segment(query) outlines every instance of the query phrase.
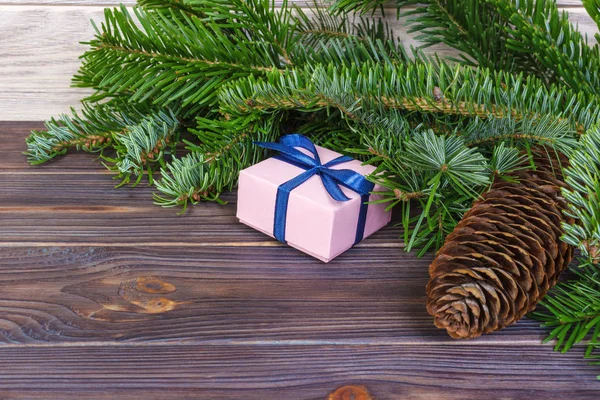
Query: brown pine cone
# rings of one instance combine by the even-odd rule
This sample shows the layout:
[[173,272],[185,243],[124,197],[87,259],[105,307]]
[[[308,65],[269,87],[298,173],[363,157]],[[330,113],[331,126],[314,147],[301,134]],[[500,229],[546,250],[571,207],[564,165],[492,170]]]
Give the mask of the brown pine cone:
[[516,174],[519,182],[498,181],[475,203],[448,237],[429,268],[430,280],[427,286],[427,310],[434,318],[435,326],[446,329],[452,338],[471,338],[500,329],[515,322],[532,310],[554,284],[573,258],[573,248],[560,240],[562,234],[561,223],[566,219],[562,212],[567,205],[559,189],[565,187],[560,166],[567,162],[565,158],[551,160],[544,152],[534,154],[535,170],[522,171]]

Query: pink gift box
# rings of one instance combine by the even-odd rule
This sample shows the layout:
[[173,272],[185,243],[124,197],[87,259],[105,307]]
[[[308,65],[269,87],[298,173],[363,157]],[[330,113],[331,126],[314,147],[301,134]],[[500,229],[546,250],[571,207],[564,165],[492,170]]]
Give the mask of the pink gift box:
[[[328,193],[320,177],[315,175],[290,192],[285,229],[285,239],[289,245],[323,261],[328,262],[353,246],[356,234],[362,197],[351,189],[340,187],[350,201],[336,201]],[[273,237],[276,195],[279,186],[304,172],[303,169],[276,158],[270,158],[241,171],[239,180],[237,216],[242,223]],[[367,237],[388,224],[391,218],[391,211],[385,211],[386,204],[369,204],[368,207],[363,238]],[[333,169],[349,169],[364,175],[372,173],[375,168],[369,165],[362,165],[357,159],[331,167]],[[323,164],[340,156],[340,154],[321,147],[315,146]],[[369,202],[380,199],[381,195],[371,194]],[[373,191],[381,191],[386,189],[376,185]],[[297,148],[304,153],[309,154],[306,150]]]

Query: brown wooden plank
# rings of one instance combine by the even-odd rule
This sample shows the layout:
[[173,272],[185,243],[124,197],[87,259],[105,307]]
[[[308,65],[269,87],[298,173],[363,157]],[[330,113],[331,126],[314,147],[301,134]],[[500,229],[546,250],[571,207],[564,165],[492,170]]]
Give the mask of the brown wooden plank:
[[477,399],[597,399],[600,384],[595,379],[599,367],[587,366],[575,352],[564,355],[554,353],[547,347],[483,346],[479,347],[423,346],[242,346],[141,345],[137,346],[16,347],[0,349],[0,398],[110,398],[145,398],[260,399],[326,399],[327,395],[341,386],[361,385],[370,393],[370,397],[347,396],[356,399]]
[[[32,174],[3,175],[0,181],[0,244],[17,246],[30,245],[99,245],[103,246],[144,245],[166,245],[203,246],[209,243],[266,243],[275,246],[280,245],[272,239],[238,222],[236,216],[235,193],[226,193],[223,197],[229,204],[204,203],[189,208],[185,215],[179,215],[180,208],[162,208],[152,203],[153,188],[144,185],[114,189],[115,181],[108,175],[90,173],[72,175]],[[399,248],[400,228],[390,226],[364,241],[362,246],[392,245]]]
[[58,157],[53,160],[42,165],[33,166],[28,163],[26,156],[22,154],[27,148],[25,140],[32,130],[43,130],[45,125],[41,122],[17,121],[0,121],[0,154],[0,179],[4,179],[3,175],[25,174],[29,175],[33,174],[42,175],[50,172],[55,173],[66,173],[71,174],[85,172],[96,172],[105,174],[108,173],[96,155],[74,150],[68,153],[67,157]]
[[425,287],[432,255],[419,259],[397,248],[354,248],[327,265],[288,247],[151,247],[74,247],[0,248],[0,343],[192,341],[207,343],[263,345],[273,343],[385,344],[446,343],[458,346],[492,343],[539,345],[548,330],[539,327],[539,322],[526,319],[500,332],[472,341],[451,340],[443,330],[436,329],[425,309]]
[[[218,243],[227,245],[258,244],[273,246],[283,246],[266,236],[239,223],[236,217],[236,193],[225,193],[223,199],[229,202],[226,206],[213,203],[205,203],[189,208],[184,216],[178,215],[182,208],[162,208],[153,204],[152,195],[156,190],[144,183],[136,187],[113,188],[118,183],[93,155],[75,151],[41,166],[30,166],[21,152],[25,149],[24,140],[30,129],[39,127],[40,123],[0,123],[0,142],[4,144],[0,150],[0,244],[19,246],[31,245],[44,246],[55,244],[65,245],[102,245],[123,246],[144,244],[198,246]],[[399,229],[391,226],[364,242],[362,246],[402,246],[397,239],[400,234]]]

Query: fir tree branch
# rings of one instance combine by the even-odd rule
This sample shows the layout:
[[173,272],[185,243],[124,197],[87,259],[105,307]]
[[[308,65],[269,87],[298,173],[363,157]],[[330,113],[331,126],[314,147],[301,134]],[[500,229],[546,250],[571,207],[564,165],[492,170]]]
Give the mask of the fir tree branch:
[[114,137],[114,148],[117,154],[117,159],[103,156],[104,160],[114,163],[114,167],[108,167],[112,170],[118,172],[118,177],[123,179],[121,185],[129,183],[132,175],[137,177],[134,187],[141,179],[145,168],[148,173],[149,184],[153,184],[153,165],[165,166],[164,158],[166,154],[174,154],[176,145],[178,141],[178,120],[172,115],[159,112],[151,117],[146,118],[135,125],[131,126],[121,135]]
[[506,45],[514,53],[532,53],[543,67],[555,77],[556,81],[569,87],[575,91],[599,95],[600,71],[600,50],[598,46],[590,47],[585,39],[569,21],[567,12],[559,10],[555,1],[549,0],[533,1],[535,0],[515,1],[486,0],[487,4],[493,8],[497,13],[510,21],[509,25],[504,28],[511,38]]
[[[212,11],[218,15],[218,20],[184,16],[182,20],[165,17],[163,12],[134,8],[135,20],[125,8],[106,10],[105,21],[94,40],[89,43],[92,48],[83,55],[84,62],[79,74],[74,77],[74,85],[81,87],[92,87],[98,91],[91,99],[95,100],[118,93],[132,93],[131,101],[152,101],[156,106],[176,108],[178,104],[185,109],[184,117],[196,114],[213,104],[215,88],[234,77],[264,72],[285,66],[288,53],[294,44],[288,24],[292,13],[289,9],[276,11],[266,8],[266,0],[252,0],[250,5],[243,1],[234,0],[231,5],[220,10],[215,6]],[[268,34],[273,41],[259,40]],[[274,20],[272,14],[277,14],[282,20]],[[174,15],[180,11],[169,10]],[[104,77],[98,83],[98,76]],[[282,48],[282,43],[290,48]]]
[[[442,43],[454,48],[459,52],[457,56],[448,59],[463,63],[467,65],[483,67],[499,71],[530,73],[539,70],[539,64],[533,55],[523,53],[515,54],[507,50],[507,34],[502,27],[510,24],[508,20],[502,18],[483,2],[475,0],[431,0],[427,1],[411,0],[396,0],[399,16],[404,9],[402,15],[408,17],[408,23],[413,26],[407,32],[419,34],[415,37],[423,43],[422,48]],[[382,1],[339,0],[334,4],[333,9],[343,12],[358,11],[363,13],[371,11],[383,5]]]
[[282,109],[294,109],[312,111],[338,104],[345,105],[342,111],[352,119],[352,111],[368,104],[386,109],[398,109],[404,111],[466,117],[493,118],[511,117],[518,121],[528,119],[537,119],[546,114],[571,125],[581,133],[597,119],[600,111],[597,105],[587,103],[583,97],[554,87],[548,89],[539,80],[506,74],[444,65],[438,68],[430,64],[365,64],[360,67],[339,68],[333,65],[328,67],[318,66],[308,69],[297,69],[276,74],[269,74],[264,80],[252,78],[243,79],[224,87],[219,96],[222,110],[226,114],[261,112]]
[[198,128],[192,131],[202,143],[198,145],[187,141],[189,154],[166,165],[161,171],[162,178],[155,185],[160,193],[154,196],[156,204],[167,207],[180,206],[187,207],[188,203],[195,204],[203,200],[217,201],[222,191],[232,189],[237,182],[239,171],[264,159],[267,154],[265,150],[253,144],[254,141],[274,141],[279,135],[280,117],[277,113],[268,118],[257,120],[253,118],[240,118],[235,120],[198,118]]
[[[142,7],[148,10],[157,10],[165,12],[168,15],[172,15],[171,10],[178,10],[184,12],[186,15],[196,17],[203,18],[207,17],[204,7],[200,8],[197,5],[198,1],[180,0],[138,0],[137,3]],[[201,1],[199,5],[203,5]]]
[[[435,136],[432,131],[416,130],[405,135],[391,135],[384,129],[364,136],[366,151],[377,156],[371,161],[380,164],[370,178],[391,191],[382,193],[383,199],[379,202],[387,202],[389,207],[400,206],[401,224],[404,229],[404,241],[408,249],[421,248],[420,255],[432,247],[439,247],[447,234],[451,231],[466,210],[467,206],[490,182],[490,170],[485,157],[474,149],[467,148],[462,139],[456,136]],[[415,216],[412,210],[414,206],[411,200],[416,201],[422,211]]]
[[575,345],[580,343],[587,339],[590,341],[586,344],[585,358],[593,358],[593,351],[599,348],[600,326],[600,271],[597,265],[588,266],[574,271],[577,279],[560,283],[551,290],[548,295],[540,304],[542,308],[529,316],[543,322],[543,326],[553,328],[545,341],[556,340],[555,351],[567,352]]
[[[466,64],[483,66],[497,70],[534,74],[547,84],[554,83],[566,85],[575,91],[598,95],[600,79],[600,46],[588,46],[587,41],[568,20],[568,13],[560,11],[554,0],[527,0],[523,1],[487,0],[483,1],[471,0],[397,0],[397,8],[408,9],[405,14],[411,17],[410,22],[415,25],[410,32],[420,32],[418,38],[427,46],[439,43],[444,43],[467,55],[460,60]],[[347,11],[357,9],[365,11],[379,3],[371,1],[366,3],[358,0],[338,0],[337,8]],[[591,0],[585,5],[593,18],[597,13],[597,5]]]
[[578,150],[574,152],[570,158],[570,166],[564,170],[565,181],[573,189],[563,189],[563,195],[569,204],[567,215],[576,220],[575,224],[565,224],[563,228],[565,232],[563,240],[568,243],[579,248],[585,260],[583,264],[600,264],[600,128],[594,127],[580,139]]
[[459,52],[460,58],[455,60],[474,66],[486,67],[492,69],[510,71],[516,70],[515,65],[524,65],[523,61],[511,58],[505,48],[506,38],[501,28],[505,21],[498,20],[481,2],[473,0],[469,1],[437,0],[428,1],[424,7],[422,3],[410,1],[398,1],[397,8],[418,7],[410,10],[404,14],[410,17],[409,23],[415,24],[408,33],[420,32],[415,38],[424,42],[423,48],[440,43],[456,48]]
[[104,49],[111,50],[120,55],[132,55],[137,58],[138,57],[144,60],[156,60],[159,62],[172,62],[176,64],[198,64],[202,67],[214,67],[220,70],[228,70],[226,69],[236,70],[242,72],[252,72],[261,73],[273,70],[273,68],[256,65],[250,65],[238,63],[214,61],[198,58],[185,57],[174,55],[155,53],[142,50],[138,50],[110,44],[101,43],[96,47],[100,50]]
[[475,121],[459,134],[465,138],[467,145],[479,147],[496,143],[505,144],[513,146],[518,145],[525,147],[529,145],[550,147],[564,154],[570,154],[577,145],[576,132],[565,119],[554,119],[548,114],[535,119],[525,119],[503,118]]
[[298,34],[304,37],[303,42],[307,44],[313,44],[317,41],[325,39],[353,39],[357,41],[365,41],[369,39],[373,41],[379,40],[384,42],[389,41],[395,41],[393,32],[387,23],[380,18],[375,19],[369,18],[364,18],[355,14],[347,13],[331,13],[326,11],[324,7],[315,0],[309,10],[312,15],[310,18],[302,8],[296,5],[295,10]]
[[378,9],[384,9],[384,5],[389,1],[387,0],[335,0],[330,7],[330,11],[336,13],[343,13],[358,12],[362,14],[373,12]]
[[[344,39],[313,38],[309,43],[303,39],[299,25],[314,23],[305,14],[293,18],[291,8],[273,9],[267,0],[252,0],[248,2],[236,0],[228,4],[212,4],[202,1],[186,4],[211,11],[206,18],[182,15],[170,7],[157,13],[153,7],[134,9],[135,19],[125,8],[106,10],[105,21],[94,40],[89,43],[92,48],[83,55],[84,64],[74,79],[75,86],[95,88],[96,92],[87,101],[99,101],[107,97],[124,95],[136,102],[151,102],[155,105],[175,109],[184,118],[206,112],[214,105],[217,89],[223,84],[237,78],[254,74],[260,76],[270,71],[285,68],[293,64],[302,65],[311,63],[332,62],[349,65],[353,62],[371,61],[392,62],[408,60],[401,48],[388,37],[389,32],[380,27],[366,24],[344,28],[354,34]],[[167,10],[173,18],[166,17]]]
[[219,195],[226,188],[227,184],[234,181],[237,171],[220,171],[215,163],[206,163],[201,153],[197,152],[191,152],[185,156],[174,160],[161,169],[161,179],[155,181],[155,185],[161,194],[154,194],[155,204],[165,207],[183,206],[182,214],[186,209],[188,203],[196,204],[201,201],[219,201]]
[[[599,29],[600,29],[600,1],[598,0],[582,0],[582,2],[588,14],[596,23]],[[596,39],[600,38],[600,36],[597,32],[595,35]]]
[[24,154],[28,156],[29,162],[33,164],[41,164],[59,155],[65,154],[69,148],[75,147],[78,149],[91,152],[100,151],[106,147],[114,145],[116,139],[127,133],[131,127],[139,123],[148,115],[152,114],[156,111],[143,105],[133,106],[120,101],[107,104],[95,104],[85,103],[81,115],[72,108],[72,115],[62,115],[57,119],[52,119],[46,123],[46,131],[34,131],[27,139],[28,150]]

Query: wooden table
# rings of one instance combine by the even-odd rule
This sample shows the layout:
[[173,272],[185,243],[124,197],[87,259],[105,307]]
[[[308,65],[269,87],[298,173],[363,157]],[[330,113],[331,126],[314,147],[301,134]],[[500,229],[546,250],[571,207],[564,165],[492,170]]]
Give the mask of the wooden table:
[[181,398],[222,399],[325,399],[338,388],[332,399],[591,399],[600,397],[599,366],[587,366],[580,347],[563,356],[540,342],[547,332],[527,318],[500,332],[472,341],[455,341],[434,327],[425,309],[424,287],[431,255],[418,259],[402,250],[397,227],[386,228],[326,266],[235,221],[235,194],[225,195],[228,205],[201,204],[179,217],[176,209],[162,209],[152,204],[152,187],[112,189],[116,182],[91,154],[75,153],[39,168],[28,166],[22,154],[29,129],[43,127],[40,123],[0,123],[0,398],[37,399],[100,398],[162,399]]

